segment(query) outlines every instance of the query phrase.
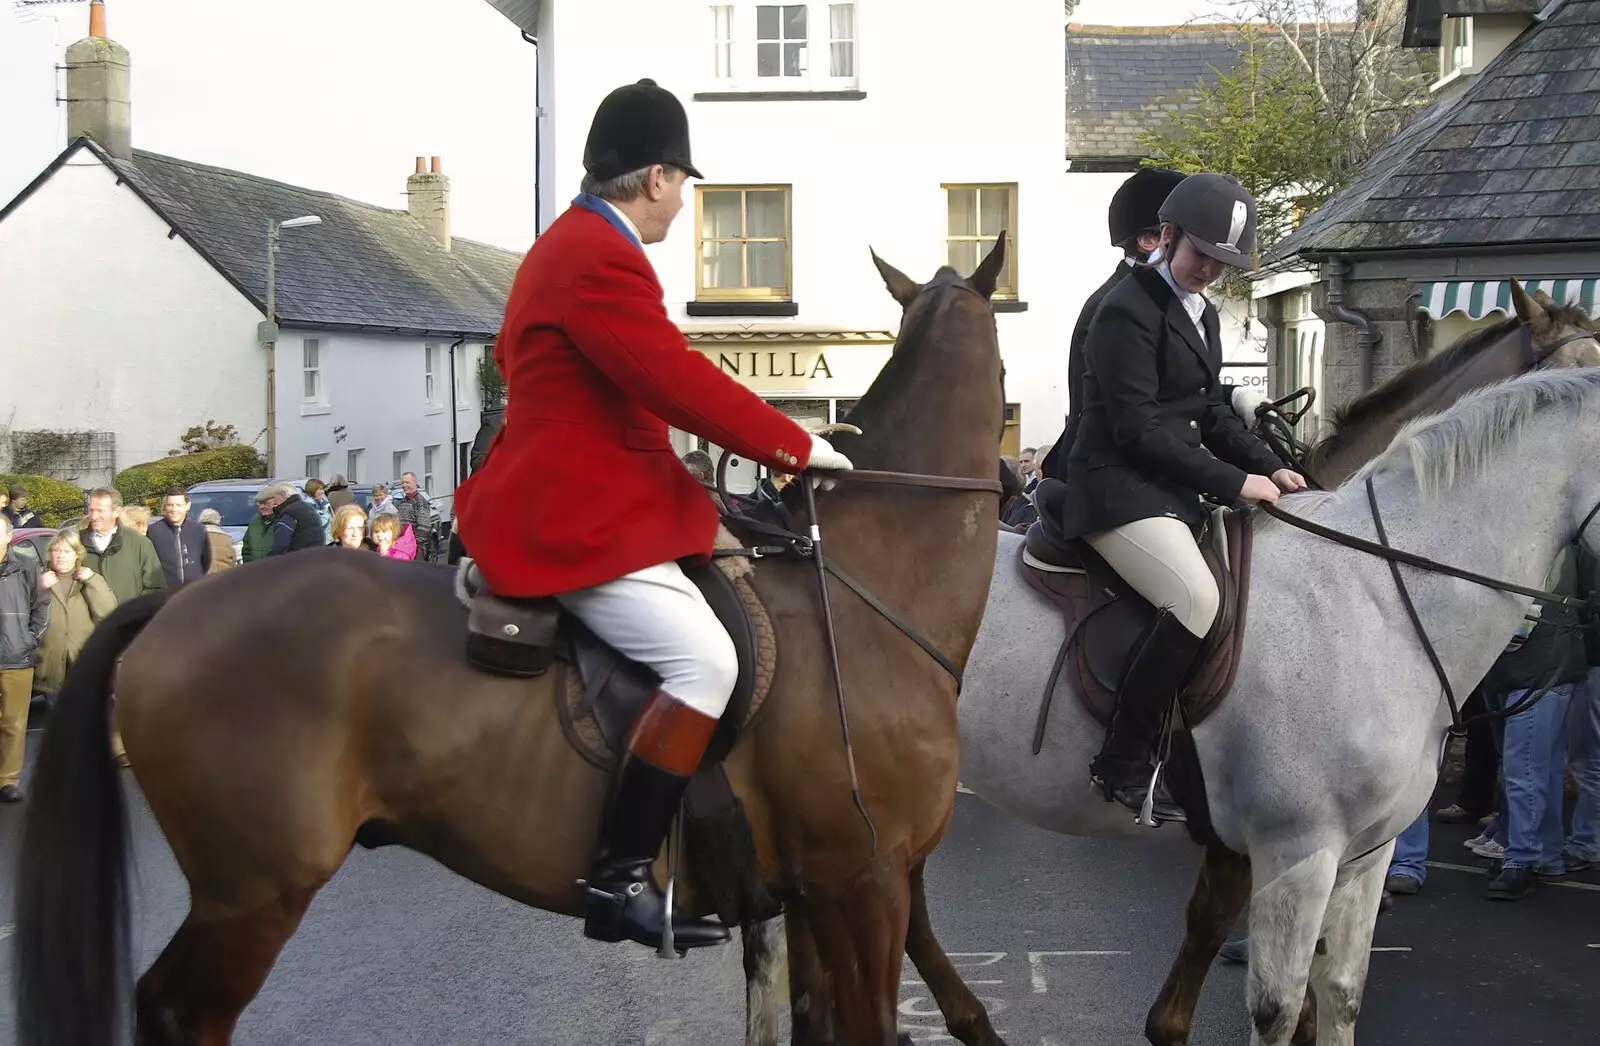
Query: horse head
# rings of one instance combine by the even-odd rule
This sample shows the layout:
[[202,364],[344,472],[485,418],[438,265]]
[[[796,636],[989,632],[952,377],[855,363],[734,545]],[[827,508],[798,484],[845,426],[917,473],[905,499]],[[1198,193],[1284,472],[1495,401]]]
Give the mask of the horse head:
[[927,282],[920,284],[870,250],[871,257],[889,293],[902,307],[901,321],[892,356],[847,419],[864,433],[840,438],[854,462],[909,472],[978,476],[992,473],[998,434],[1004,427],[1003,373],[994,316],[989,303],[1006,263],[1004,232],[971,276],[964,278],[950,266],[941,266]]

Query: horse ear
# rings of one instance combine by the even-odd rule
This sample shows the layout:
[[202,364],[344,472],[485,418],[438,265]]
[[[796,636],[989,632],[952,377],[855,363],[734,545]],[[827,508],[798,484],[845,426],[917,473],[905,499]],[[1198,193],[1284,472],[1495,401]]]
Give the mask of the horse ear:
[[873,261],[885,283],[890,294],[903,308],[909,306],[920,291],[920,286],[903,273],[880,258],[873,250],[869,248]]
[[1004,270],[1006,251],[1006,231],[1001,230],[995,245],[970,277],[969,282],[987,300],[991,297]]
[[1546,308],[1537,301],[1530,297],[1516,278],[1510,280],[1512,302],[1514,311],[1520,322],[1535,334],[1544,333],[1552,324]]

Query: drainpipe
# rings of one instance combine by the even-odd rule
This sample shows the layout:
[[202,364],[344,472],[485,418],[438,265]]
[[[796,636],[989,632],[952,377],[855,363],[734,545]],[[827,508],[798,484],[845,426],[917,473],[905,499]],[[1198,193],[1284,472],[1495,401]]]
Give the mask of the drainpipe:
[[540,83],[542,76],[537,37],[525,30],[520,30],[523,40],[535,48],[536,75],[534,89],[535,119],[535,190],[534,213],[535,227],[534,234],[536,238],[542,234],[541,215],[541,196],[540,173],[542,124],[544,115],[540,102]]
[[459,483],[458,413],[456,395],[457,382],[456,378],[457,350],[467,338],[462,336],[449,346],[450,382],[451,449],[452,481],[452,512],[454,489]]
[[1374,365],[1377,347],[1382,342],[1382,336],[1368,316],[1345,305],[1346,295],[1345,281],[1350,272],[1350,264],[1344,260],[1335,258],[1328,263],[1328,280],[1327,301],[1329,309],[1337,321],[1354,326],[1357,330],[1357,342],[1360,353],[1360,370],[1362,392],[1372,389]]

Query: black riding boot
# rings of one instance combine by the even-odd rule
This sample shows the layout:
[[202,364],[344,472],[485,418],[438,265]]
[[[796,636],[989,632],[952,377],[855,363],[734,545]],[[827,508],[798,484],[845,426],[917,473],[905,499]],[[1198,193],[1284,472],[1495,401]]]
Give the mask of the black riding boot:
[[[1153,771],[1152,755],[1159,738],[1162,718],[1171,700],[1188,678],[1203,642],[1164,609],[1133,649],[1123,672],[1110,736],[1091,768],[1091,776],[1103,785],[1109,798],[1139,812],[1149,793]],[[1185,821],[1183,811],[1158,787],[1152,810],[1158,820]]]
[[640,712],[631,729],[604,826],[601,846],[587,880],[585,936],[608,942],[630,940],[653,947],[660,947],[667,918],[671,917],[676,948],[684,949],[724,943],[730,934],[719,922],[668,913],[664,894],[655,886],[650,872],[690,779],[704,753],[717,722],[658,691]]

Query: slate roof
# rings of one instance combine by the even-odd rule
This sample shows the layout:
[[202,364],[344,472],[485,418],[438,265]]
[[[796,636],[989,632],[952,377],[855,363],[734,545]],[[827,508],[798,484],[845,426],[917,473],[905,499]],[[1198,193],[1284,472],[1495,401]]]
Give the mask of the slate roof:
[[1066,32],[1067,156],[1074,160],[1093,159],[1139,161],[1147,152],[1139,143],[1140,133],[1160,127],[1167,113],[1181,103],[1182,94],[1202,81],[1212,83],[1218,70],[1228,71],[1238,62],[1245,45],[1236,29],[1212,25],[1153,27],[1098,26],[1070,24]]
[[278,319],[286,327],[493,338],[503,318],[505,302],[522,254],[455,237],[448,252],[409,211],[384,208],[235,171],[135,149],[132,162],[112,158],[91,140],[80,139],[0,213],[1,220],[81,147],[93,151],[255,305],[264,310],[267,224],[312,213],[323,219],[318,227],[284,231],[279,249],[276,282]]
[[1371,160],[1355,182],[1324,205],[1276,247],[1269,265],[1305,252],[1357,252],[1538,243],[1553,245],[1600,242],[1600,0],[1566,0],[1545,23],[1534,23],[1467,84],[1460,95],[1434,103]]

